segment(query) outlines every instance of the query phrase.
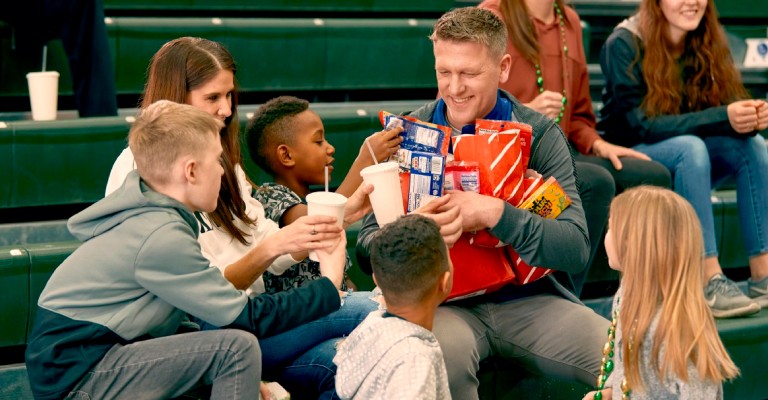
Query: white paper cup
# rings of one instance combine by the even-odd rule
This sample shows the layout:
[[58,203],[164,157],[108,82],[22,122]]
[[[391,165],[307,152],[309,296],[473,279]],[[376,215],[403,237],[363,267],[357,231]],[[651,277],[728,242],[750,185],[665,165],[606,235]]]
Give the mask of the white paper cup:
[[374,214],[379,226],[383,226],[394,221],[404,214],[399,176],[399,166],[397,162],[386,162],[369,166],[361,170],[361,175],[365,183],[370,184],[374,186],[374,191],[369,195]]
[[[337,193],[331,192],[314,192],[307,195],[306,198],[308,209],[308,215],[326,215],[336,217],[338,226],[342,228],[344,218],[345,206],[347,202],[347,197]],[[309,251],[309,258],[314,261],[319,261],[314,251]]]
[[58,84],[59,78],[59,73],[55,71],[45,71],[43,72],[31,72],[26,75],[27,76],[33,120],[38,121],[47,121],[56,119],[57,111]]

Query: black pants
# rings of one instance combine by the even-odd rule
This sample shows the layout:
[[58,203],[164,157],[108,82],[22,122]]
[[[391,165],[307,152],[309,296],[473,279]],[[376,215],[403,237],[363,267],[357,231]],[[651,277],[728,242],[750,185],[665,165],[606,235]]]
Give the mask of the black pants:
[[583,287],[597,251],[603,241],[603,237],[607,222],[610,204],[615,194],[631,187],[645,184],[671,188],[671,174],[666,167],[655,161],[648,161],[631,158],[621,158],[623,166],[622,171],[617,171],[608,159],[579,154],[575,156],[576,163],[576,174],[588,229],[590,244],[590,256],[585,268],[579,273],[570,275],[573,281],[575,294],[579,297]]
[[66,53],[72,77],[76,104],[80,117],[105,116],[117,116],[117,104],[114,73],[104,17],[103,7],[100,0],[25,0],[14,3],[13,7],[0,11],[0,18],[13,26],[17,48],[24,53],[33,54],[39,57],[42,46],[52,39],[60,38]]

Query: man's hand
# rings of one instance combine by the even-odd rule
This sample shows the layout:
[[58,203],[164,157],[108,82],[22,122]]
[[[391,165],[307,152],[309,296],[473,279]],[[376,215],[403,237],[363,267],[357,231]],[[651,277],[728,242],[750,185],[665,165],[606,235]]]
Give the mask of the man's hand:
[[493,228],[498,222],[502,215],[505,203],[501,199],[472,192],[456,191],[450,190],[446,192],[451,196],[447,206],[452,207],[459,207],[461,211],[462,223],[463,231],[470,232]]
[[413,211],[413,213],[422,215],[433,220],[440,228],[440,233],[449,248],[458,240],[462,232],[462,218],[459,207],[455,205],[449,205],[452,195],[445,195],[435,199]]
[[630,157],[650,161],[651,159],[648,155],[629,148],[612,144],[601,139],[597,139],[592,146],[592,153],[596,156],[610,160],[616,170],[621,170],[623,167],[619,157]]

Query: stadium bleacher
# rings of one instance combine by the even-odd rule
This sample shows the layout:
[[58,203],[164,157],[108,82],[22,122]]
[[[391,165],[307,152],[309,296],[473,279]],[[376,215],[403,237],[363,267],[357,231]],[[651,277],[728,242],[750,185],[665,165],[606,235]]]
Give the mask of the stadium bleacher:
[[[450,8],[477,4],[475,0],[261,0],[104,0],[110,43],[121,110],[119,117],[77,119],[72,109],[70,75],[60,42],[50,43],[48,69],[60,71],[60,120],[48,122],[30,121],[25,73],[40,68],[39,55],[20,54],[13,46],[12,27],[0,24],[0,170],[5,178],[0,193],[0,364],[14,364],[0,369],[0,399],[30,398],[19,356],[27,340],[37,297],[56,266],[79,245],[66,231],[63,221],[72,213],[101,198],[111,165],[123,147],[151,55],[167,40],[181,36],[200,36],[225,43],[238,62],[238,81],[246,103],[238,109],[242,125],[259,102],[279,94],[296,94],[313,101],[312,107],[321,116],[332,144],[336,147],[336,171],[348,170],[366,135],[381,129],[376,114],[381,110],[399,113],[414,109],[436,93],[431,45],[426,38],[436,17]],[[742,377],[725,386],[726,399],[761,399],[768,393],[768,385],[760,374],[768,348],[768,312],[762,311],[757,317],[717,322],[723,340],[742,371]],[[527,374],[494,359],[483,365],[482,384],[483,398],[581,398],[587,388]],[[572,4],[582,18],[589,65],[591,93],[598,108],[603,80],[596,57],[603,42],[616,23],[636,10],[638,0],[572,0]],[[733,57],[740,64],[745,52],[743,38],[766,36],[767,3],[716,0],[721,17],[730,37]],[[734,191],[719,191],[713,197],[721,262],[726,267],[743,271],[747,263],[740,237]],[[756,98],[768,94],[768,69],[740,69],[743,79]],[[596,288],[614,288],[618,274],[604,266],[592,269],[588,282]],[[257,184],[269,178],[248,160],[247,147],[243,146],[245,169]],[[353,268],[353,278],[363,290],[372,288],[371,279]],[[350,251],[354,251],[358,225],[347,230]],[[605,298],[589,300],[595,309],[605,308]],[[331,184],[338,185],[343,177],[338,172]],[[605,264],[604,253],[596,262]]]

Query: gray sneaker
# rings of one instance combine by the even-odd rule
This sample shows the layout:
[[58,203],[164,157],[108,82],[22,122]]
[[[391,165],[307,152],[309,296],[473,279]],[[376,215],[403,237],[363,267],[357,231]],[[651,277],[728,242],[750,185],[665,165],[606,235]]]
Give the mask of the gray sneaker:
[[754,314],[759,312],[761,308],[759,304],[745,295],[734,282],[727,278],[722,274],[715,274],[707,283],[704,289],[705,298],[715,318],[726,318],[744,316]]
[[761,307],[768,307],[768,277],[756,282],[751,279],[748,280],[749,293],[749,297],[760,304]]

